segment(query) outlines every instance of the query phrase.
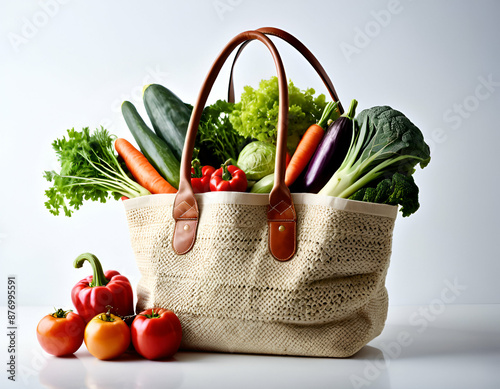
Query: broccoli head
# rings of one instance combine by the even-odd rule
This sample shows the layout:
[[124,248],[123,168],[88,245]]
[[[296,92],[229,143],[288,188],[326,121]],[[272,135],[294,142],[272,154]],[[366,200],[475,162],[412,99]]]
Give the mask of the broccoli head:
[[400,173],[395,173],[392,177],[392,191],[385,203],[393,205],[401,205],[401,210],[403,217],[409,216],[417,211],[420,205],[418,199],[419,189],[417,185],[416,185],[412,176],[407,176]]
[[396,172],[389,178],[384,179],[378,183],[376,187],[363,187],[348,198],[354,200],[394,205],[400,205],[403,217],[409,216],[417,211],[420,205],[418,200],[419,188],[415,183],[413,177]]

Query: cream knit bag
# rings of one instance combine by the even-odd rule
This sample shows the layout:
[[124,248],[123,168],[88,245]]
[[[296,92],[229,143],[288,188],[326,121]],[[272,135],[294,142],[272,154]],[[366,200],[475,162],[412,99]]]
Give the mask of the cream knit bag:
[[[353,355],[382,331],[387,316],[388,298],[384,282],[389,264],[393,229],[397,211],[395,206],[367,203],[314,194],[290,194],[284,184],[284,166],[288,104],[285,76],[280,57],[271,41],[262,33],[284,36],[282,30],[263,29],[240,34],[229,43],[217,59],[205,82],[193,112],[183,153],[179,194],[152,195],[124,201],[132,246],[141,275],[137,290],[138,296],[137,311],[154,307],[169,308],[179,316],[183,330],[182,348],[192,350],[334,357],[345,357]],[[271,195],[229,192],[213,192],[193,195],[190,183],[190,164],[199,118],[210,89],[227,56],[241,43],[253,39],[263,42],[273,54],[280,82],[280,113],[275,186]],[[334,91],[321,74],[332,96],[336,100]],[[318,64],[310,61],[318,71]]]

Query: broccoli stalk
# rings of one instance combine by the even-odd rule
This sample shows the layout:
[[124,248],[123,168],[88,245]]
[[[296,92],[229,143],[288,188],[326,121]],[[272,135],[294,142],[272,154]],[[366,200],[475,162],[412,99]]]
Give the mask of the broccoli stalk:
[[411,175],[414,171],[414,167],[419,162],[422,169],[430,162],[430,151],[428,146],[424,141],[423,136],[419,129],[414,125],[400,112],[385,106],[383,107],[375,107],[361,112],[355,120],[355,128],[348,152],[342,164],[319,193],[332,196],[347,198],[370,183],[384,175],[388,175],[399,172],[405,175]]

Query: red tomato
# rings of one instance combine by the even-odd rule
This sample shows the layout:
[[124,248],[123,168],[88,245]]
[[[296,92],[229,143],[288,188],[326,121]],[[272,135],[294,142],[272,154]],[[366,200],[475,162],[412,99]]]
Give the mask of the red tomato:
[[101,360],[113,359],[124,353],[130,344],[130,330],[126,323],[119,317],[109,313],[98,314],[87,324],[85,331],[84,340],[88,350],[93,356]]
[[148,359],[159,359],[171,357],[176,353],[180,346],[182,335],[182,331],[180,322],[178,318],[172,311],[161,308],[153,308],[144,311],[137,315],[131,325],[132,342],[137,352],[144,357]]
[[71,311],[65,311],[59,308],[57,311],[42,318],[37,327],[37,338],[42,348],[48,353],[57,356],[61,356],[73,354],[79,349],[82,344],[84,337],[85,322],[81,316]]

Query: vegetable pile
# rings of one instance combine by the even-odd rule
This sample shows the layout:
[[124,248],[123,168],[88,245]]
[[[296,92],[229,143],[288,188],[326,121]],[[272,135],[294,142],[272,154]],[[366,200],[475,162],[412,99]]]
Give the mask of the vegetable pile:
[[92,265],[93,274],[83,279],[74,286],[71,292],[72,301],[77,311],[58,309],[42,318],[37,326],[37,338],[41,347],[49,354],[59,357],[67,356],[76,353],[84,342],[88,351],[96,358],[102,360],[115,359],[128,352],[134,353],[131,343],[136,352],[145,358],[154,360],[172,357],[179,349],[182,337],[181,323],[175,313],[165,308],[150,308],[135,315],[133,305],[133,295],[132,288],[127,278],[114,270],[103,271],[101,264],[97,257],[90,253],[83,253],[74,260],[74,268],[80,268],[86,260]]
[[[291,193],[313,193],[319,196],[332,196],[357,201],[399,206],[404,218],[419,210],[419,189],[413,177],[417,164],[423,169],[430,163],[430,151],[421,131],[401,112],[387,106],[378,106],[362,110],[356,115],[358,100],[352,100],[348,111],[341,115],[338,102],[326,101],[325,94],[315,95],[314,88],[300,89],[290,81],[288,85],[289,105],[285,182]],[[180,178],[180,163],[193,107],[164,86],[153,84],[143,87],[143,102],[148,118],[143,118],[131,102],[125,100],[120,108],[134,144],[124,137],[117,137],[101,127],[92,132],[88,128],[67,130],[67,136],[55,140],[52,145],[60,165],[59,171],[44,171],[44,177],[51,185],[45,192],[47,209],[53,214],[71,216],[87,200],[105,202],[111,199],[124,200],[151,195],[174,194],[178,191]],[[135,352],[148,359],[171,358],[180,347],[182,336],[181,323],[175,313],[164,307],[153,307],[134,315],[133,290],[128,278],[113,270],[104,271],[99,260],[93,254],[85,253],[75,259],[74,268],[80,268],[88,261],[94,272],[76,284],[71,291],[72,302],[77,311],[58,309],[42,318],[37,327],[37,338],[42,348],[54,356],[64,356],[74,354],[84,343],[91,354],[101,360],[115,359],[128,352]],[[246,85],[237,104],[219,100],[203,109],[200,121],[191,163],[191,182],[194,193],[222,191],[266,194],[271,192],[275,184],[276,145],[279,104],[278,77],[260,81],[257,89]]]
[[[289,112],[285,182],[292,193],[303,192],[399,206],[404,217],[409,216],[419,210],[418,189],[413,177],[416,164],[423,168],[430,162],[430,151],[420,130],[401,112],[384,105],[365,109],[356,115],[357,101],[353,99],[347,112],[340,116],[337,102],[327,102],[323,94],[316,96],[312,88],[302,90],[289,81]],[[143,100],[150,124],[142,118],[133,104],[127,101],[122,104],[123,117],[138,148],[124,138],[118,138],[102,128],[91,134],[87,127],[80,131],[68,130],[68,138],[57,139],[52,145],[62,166],[60,172],[46,171],[45,178],[54,185],[46,191],[47,200],[45,204],[51,213],[58,215],[62,209],[68,217],[87,200],[104,202],[111,198],[132,198],[151,194],[176,193],[179,185],[181,155],[192,108],[164,86],[152,84],[144,87]],[[192,161],[192,185],[195,193],[214,191],[245,191],[253,193],[269,193],[274,185],[279,94],[277,76],[261,81],[257,89],[246,86],[238,103],[219,100],[205,108],[202,114],[195,143],[196,151]]]
[[404,114],[387,106],[380,106],[364,110],[355,118],[350,144],[346,154],[341,164],[331,177],[328,182],[318,193],[321,194],[357,200],[403,206],[401,210],[403,217],[409,216],[417,211],[419,207],[418,196],[419,191],[412,176],[418,163],[422,169],[426,167],[430,161],[430,148],[425,142],[421,132]]

